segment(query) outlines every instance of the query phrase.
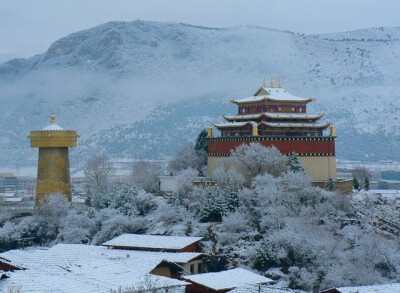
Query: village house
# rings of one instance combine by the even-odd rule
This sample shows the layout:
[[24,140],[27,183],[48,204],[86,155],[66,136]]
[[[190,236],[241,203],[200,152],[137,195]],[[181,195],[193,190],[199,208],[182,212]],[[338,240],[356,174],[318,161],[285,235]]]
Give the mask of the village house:
[[182,293],[188,283],[178,279],[183,273],[183,267],[178,263],[186,263],[202,254],[191,252],[176,253],[145,251],[130,251],[119,249],[109,249],[103,246],[76,244],[59,244],[50,248],[46,247],[34,247],[21,250],[12,250],[0,254],[0,269],[7,272],[9,277],[0,280],[0,292],[7,291],[8,286],[21,285],[25,292],[40,292],[45,291],[68,292],[109,292],[114,290],[139,287],[146,279],[151,279],[152,286],[159,288],[180,288]]
[[176,262],[184,268],[184,274],[194,274],[203,272],[204,264],[204,260],[208,255],[199,252],[199,243],[202,239],[202,237],[173,236],[153,235],[127,234],[123,234],[115,238],[102,244],[104,246],[109,248],[146,251],[175,252],[189,252],[198,253],[196,256],[189,260],[185,258],[185,262]]
[[272,283],[273,280],[255,273],[249,271],[241,268],[236,268],[230,270],[212,273],[206,273],[194,275],[186,276],[182,279],[189,282],[193,284],[186,286],[186,293],[202,293],[227,292],[235,288],[246,285],[258,285]]

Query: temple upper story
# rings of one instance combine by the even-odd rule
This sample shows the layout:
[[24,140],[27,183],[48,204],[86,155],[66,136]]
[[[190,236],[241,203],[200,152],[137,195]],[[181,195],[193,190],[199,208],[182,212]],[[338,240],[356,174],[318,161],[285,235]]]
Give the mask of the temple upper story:
[[[241,99],[235,99],[230,101],[238,106],[238,110],[237,114],[225,115],[221,115],[228,123],[212,124],[221,131],[221,137],[236,136],[324,136],[324,130],[332,125],[328,122],[322,123],[318,121],[326,114],[316,113],[307,113],[307,104],[316,99],[298,97],[291,94],[282,87],[280,79],[277,88],[272,77],[268,87],[265,80],[265,78],[262,86],[255,92],[253,96]],[[335,132],[332,129],[330,135]]]
[[238,115],[262,113],[266,112],[277,113],[306,113],[307,109],[307,103],[316,100],[311,98],[303,98],[292,95],[283,88],[282,88],[280,80],[278,85],[276,88],[272,77],[269,87],[266,83],[265,78],[262,86],[252,96],[236,100],[234,99],[230,101],[238,105]]

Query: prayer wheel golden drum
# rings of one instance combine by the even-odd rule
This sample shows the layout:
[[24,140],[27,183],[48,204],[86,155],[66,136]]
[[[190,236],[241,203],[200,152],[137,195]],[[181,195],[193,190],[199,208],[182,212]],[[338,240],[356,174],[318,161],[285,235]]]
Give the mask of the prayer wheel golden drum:
[[65,130],[56,123],[56,118],[53,112],[50,125],[42,130],[35,130],[31,131],[29,136],[30,140],[30,147],[39,147],[36,193],[35,202],[36,206],[40,206],[46,196],[57,193],[64,194],[70,202],[72,198],[71,191],[70,171],[69,152],[69,147],[77,147],[77,139],[79,136],[75,130]]

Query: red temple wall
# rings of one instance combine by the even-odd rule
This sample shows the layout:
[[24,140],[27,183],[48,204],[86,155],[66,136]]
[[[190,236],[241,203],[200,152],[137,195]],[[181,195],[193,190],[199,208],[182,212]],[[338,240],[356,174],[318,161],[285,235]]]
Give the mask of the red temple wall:
[[291,153],[295,152],[301,154],[306,153],[335,154],[335,144],[334,140],[307,140],[302,140],[237,140],[215,141],[210,140],[208,144],[208,154],[228,154],[235,149],[240,145],[244,143],[248,144],[253,142],[260,143],[267,147],[271,146],[275,146],[279,151],[285,154]]

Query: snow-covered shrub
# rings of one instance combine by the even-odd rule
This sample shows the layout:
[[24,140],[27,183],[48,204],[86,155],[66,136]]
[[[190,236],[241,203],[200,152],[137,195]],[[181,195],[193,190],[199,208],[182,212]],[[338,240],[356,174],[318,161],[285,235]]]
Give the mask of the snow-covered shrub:
[[108,194],[108,199],[109,203],[108,207],[119,210],[122,214],[130,216],[134,215],[138,215],[143,216],[149,213],[156,208],[156,204],[154,200],[152,195],[149,194],[142,190],[138,190],[136,187],[129,184],[114,184],[109,193]]
[[80,212],[76,210],[70,210],[69,212],[63,221],[62,228],[57,236],[56,243],[60,242],[67,243],[89,243],[95,231],[95,219],[91,218],[88,211],[84,211]]
[[93,238],[92,243],[98,245],[103,243],[113,238],[125,233],[130,233],[141,234],[145,233],[148,227],[145,219],[141,217],[132,217],[119,213],[117,209],[112,216],[106,220],[102,221],[100,230],[95,234]]

